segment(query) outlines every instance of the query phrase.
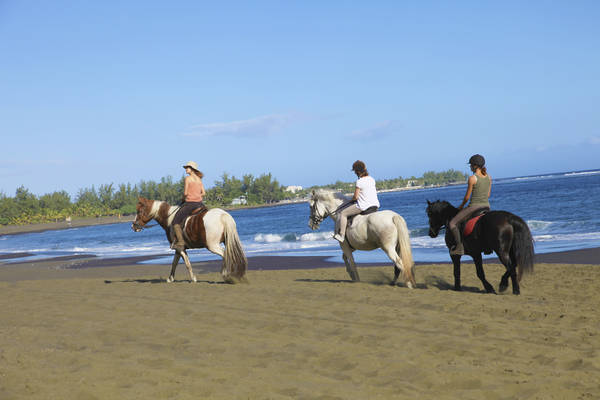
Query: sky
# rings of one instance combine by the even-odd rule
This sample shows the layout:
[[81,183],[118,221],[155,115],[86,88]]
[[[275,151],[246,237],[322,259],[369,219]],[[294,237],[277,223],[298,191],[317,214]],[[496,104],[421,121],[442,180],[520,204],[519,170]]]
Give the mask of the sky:
[[600,1],[506,1],[498,2],[464,1],[250,1],[27,1],[0,0],[0,194],[12,196],[20,185],[37,195],[65,190],[75,197],[80,189],[107,184],[135,183],[171,176],[176,180],[184,176],[183,164],[193,159],[204,173],[207,188],[225,173],[238,177],[270,173],[283,185],[311,186],[356,179],[350,170],[353,162],[361,158],[375,179],[420,176],[427,171],[468,170],[466,162],[473,153],[484,154],[491,177],[507,177],[600,168]]

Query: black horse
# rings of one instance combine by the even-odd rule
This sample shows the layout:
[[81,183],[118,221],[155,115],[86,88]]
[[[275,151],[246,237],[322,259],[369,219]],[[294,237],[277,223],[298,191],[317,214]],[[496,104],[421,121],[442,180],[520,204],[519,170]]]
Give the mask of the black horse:
[[[484,214],[477,222],[471,234],[463,238],[463,242],[465,253],[473,258],[478,276],[488,293],[495,293],[493,286],[485,278],[481,253],[490,254],[494,251],[507,270],[501,279],[498,291],[502,292],[507,289],[509,275],[512,282],[513,294],[520,295],[519,281],[524,273],[533,272],[534,249],[532,235],[526,223],[520,217],[505,211],[491,211]],[[428,205],[426,211],[429,218],[429,236],[433,238],[437,237],[442,227],[447,227],[450,221],[459,211],[448,202],[439,200],[434,202],[427,201]],[[454,265],[455,290],[461,290],[460,275],[460,263],[461,255],[450,255]],[[455,245],[455,241],[450,231],[446,228],[445,241],[449,249]]]

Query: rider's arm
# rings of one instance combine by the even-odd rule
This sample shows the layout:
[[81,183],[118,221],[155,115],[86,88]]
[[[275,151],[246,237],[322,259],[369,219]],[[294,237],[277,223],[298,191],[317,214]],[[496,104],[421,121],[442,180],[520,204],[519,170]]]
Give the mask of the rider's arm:
[[356,186],[354,194],[352,198],[352,201],[357,201],[360,193],[361,188],[357,187]]
[[489,181],[490,179],[490,184],[488,192],[488,198],[490,197],[491,193],[492,181],[490,176]]
[[477,181],[477,178],[473,175],[469,177],[468,182],[468,186],[467,191],[464,197],[462,202],[458,208],[461,210],[468,201],[472,193],[473,187]]

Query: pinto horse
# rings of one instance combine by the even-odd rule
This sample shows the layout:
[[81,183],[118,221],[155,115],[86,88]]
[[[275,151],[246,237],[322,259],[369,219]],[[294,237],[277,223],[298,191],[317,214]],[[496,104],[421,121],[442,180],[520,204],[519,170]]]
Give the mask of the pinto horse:
[[[247,261],[237,231],[234,219],[225,210],[214,208],[205,212],[187,217],[183,228],[185,240],[185,248],[205,248],[223,258],[223,264],[221,273],[225,282],[232,283],[245,281],[245,274],[247,266]],[[164,201],[151,200],[140,197],[137,204],[137,214],[131,228],[136,232],[141,231],[147,223],[153,219],[164,229],[169,243],[174,239],[170,236],[171,224],[178,207],[170,205]],[[197,282],[189,258],[184,248],[182,252],[176,251],[173,259],[171,272],[167,282],[173,282],[176,268],[180,258],[183,258],[192,282]],[[225,248],[221,248],[221,243],[225,243]]]
[[[414,288],[416,284],[412,271],[413,261],[408,229],[404,218],[390,210],[384,210],[365,215],[358,215],[353,218],[352,225],[346,228],[345,241],[340,244],[347,271],[353,281],[360,281],[352,253],[356,250],[373,250],[377,248],[383,249],[394,264],[394,278],[391,284],[395,285],[401,271],[407,287]],[[319,225],[325,218],[330,217],[336,221],[339,216],[336,211],[342,204],[348,201],[341,193],[323,190],[314,191],[310,200],[310,212],[309,227],[314,230],[318,229]]]
[[[490,254],[494,251],[501,262],[506,268],[506,273],[502,276],[499,286],[499,291],[504,292],[508,286],[508,278],[511,278],[513,294],[520,294],[519,282],[524,273],[533,272],[534,248],[532,235],[525,221],[514,214],[504,211],[490,211],[481,216],[474,226],[472,232],[463,238],[463,242],[465,253],[473,258],[476,267],[477,275],[483,284],[487,293],[495,293],[493,286],[486,280],[483,265],[481,253]],[[429,236],[433,238],[437,237],[442,227],[447,227],[450,221],[459,211],[448,202],[439,200],[434,202],[427,201],[428,205],[426,210],[429,220]],[[460,272],[460,263],[461,255],[451,255],[454,267],[455,290],[461,291]],[[450,230],[446,229],[445,238],[446,245],[450,250],[456,243]]]

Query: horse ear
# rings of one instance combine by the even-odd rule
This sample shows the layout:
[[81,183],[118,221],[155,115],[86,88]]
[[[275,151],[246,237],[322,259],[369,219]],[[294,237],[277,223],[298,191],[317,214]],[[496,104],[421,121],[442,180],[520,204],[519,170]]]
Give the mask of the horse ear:
[[427,204],[429,205],[433,204],[428,200],[427,199]]

